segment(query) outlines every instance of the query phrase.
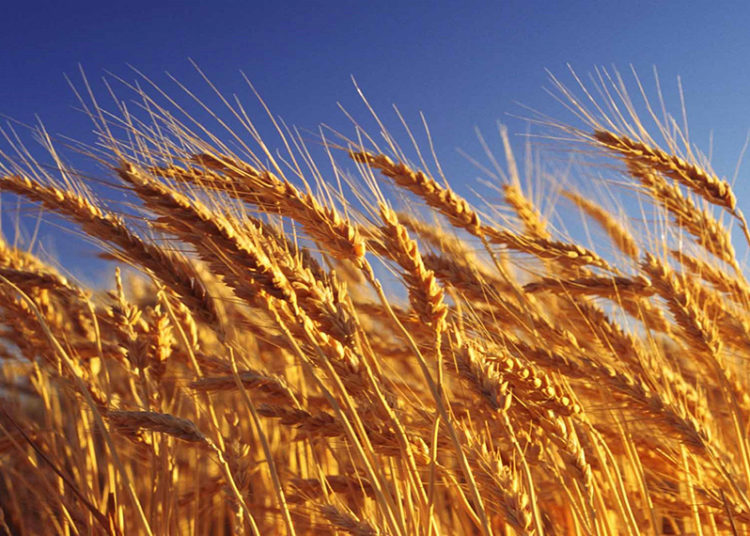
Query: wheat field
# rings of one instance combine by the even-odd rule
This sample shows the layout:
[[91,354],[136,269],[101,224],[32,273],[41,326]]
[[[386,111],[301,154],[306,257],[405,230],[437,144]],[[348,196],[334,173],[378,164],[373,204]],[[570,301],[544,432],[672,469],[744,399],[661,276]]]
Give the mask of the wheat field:
[[[430,144],[402,143],[383,126],[375,137],[354,123],[350,135],[326,132],[312,142],[268,115],[265,119],[277,128],[278,142],[264,139],[241,105],[226,98],[211,114],[214,130],[158,90],[128,89],[135,94],[107,109],[83,91],[80,104],[95,128],[96,141],[86,146],[59,141],[36,129],[47,157],[37,157],[8,130],[0,171],[3,202],[42,212],[42,223],[66,221],[81,242],[98,245],[111,288],[86,288],[51,258],[5,228],[0,266],[0,531],[10,535],[267,535],[271,534],[434,535],[527,535],[750,534],[750,393],[747,376],[750,353],[750,287],[735,249],[745,250],[750,233],[730,184],[717,176],[671,117],[648,111],[640,116],[619,77],[600,77],[598,100],[584,87],[554,86],[579,125],[544,120],[571,157],[586,164],[574,167],[579,176],[512,155],[513,138],[503,129],[488,166],[497,168],[492,195],[465,197],[452,188],[462,177],[445,177]],[[97,165],[96,178],[73,167],[63,153],[71,150]],[[113,187],[120,197],[101,194],[100,183]]]

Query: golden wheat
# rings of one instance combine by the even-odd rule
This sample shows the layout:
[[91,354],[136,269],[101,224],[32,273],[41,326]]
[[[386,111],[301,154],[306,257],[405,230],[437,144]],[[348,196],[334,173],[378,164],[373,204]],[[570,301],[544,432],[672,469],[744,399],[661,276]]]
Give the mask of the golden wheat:
[[[747,381],[750,350],[750,288],[736,254],[750,246],[736,241],[712,207],[726,211],[748,231],[733,190],[686,146],[677,154],[682,134],[668,134],[662,150],[634,115],[629,125],[602,115],[618,101],[591,113],[566,90],[562,91],[586,126],[567,129],[596,154],[625,164],[607,167],[655,208],[656,219],[636,220],[643,213],[624,202],[611,211],[567,188],[561,194],[602,229],[607,246],[559,231],[570,214],[545,202],[544,212],[525,193],[537,185],[522,185],[506,130],[500,130],[510,181],[498,186],[507,208],[474,202],[412,163],[386,134],[392,154],[362,143],[325,146],[337,177],[347,176],[352,196],[329,180],[300,140],[281,139],[289,154],[271,152],[248,122],[248,144],[239,155],[203,126],[200,137],[142,91],[149,117],[140,121],[125,111],[95,113],[97,157],[107,165],[104,178],[126,189],[132,208],[117,213],[55,156],[62,179],[24,155],[0,163],[0,189],[76,223],[114,266],[114,288],[89,288],[53,266],[51,260],[4,237],[0,247],[0,527],[6,534],[182,534],[527,535],[750,534],[750,388]],[[425,205],[398,213],[387,188],[395,188]],[[604,94],[627,99],[619,86]]]

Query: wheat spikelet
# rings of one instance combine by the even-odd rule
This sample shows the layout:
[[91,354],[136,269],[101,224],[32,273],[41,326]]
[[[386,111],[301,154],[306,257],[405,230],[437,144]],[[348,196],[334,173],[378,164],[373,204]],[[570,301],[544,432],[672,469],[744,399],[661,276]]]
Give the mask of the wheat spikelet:
[[285,179],[280,178],[268,171],[258,170],[246,163],[229,161],[207,154],[195,155],[194,159],[204,166],[224,172],[234,180],[234,187],[226,191],[235,192],[242,199],[253,204],[270,213],[278,212],[299,222],[313,239],[327,246],[328,251],[335,257],[354,262],[357,266],[362,263],[366,250],[363,242],[356,228],[342,217],[334,208],[321,205],[312,194],[301,192]]
[[385,206],[380,206],[380,214],[384,224],[382,231],[386,250],[389,254],[403,269],[402,275],[409,289],[411,304],[422,322],[433,326],[437,332],[443,331],[447,308],[443,302],[443,292],[436,280],[433,273],[426,269],[416,244],[409,236],[404,226],[400,224],[396,215],[392,210]]
[[205,436],[200,432],[192,421],[172,415],[154,412],[113,410],[107,413],[108,420],[122,433],[128,435],[137,435],[142,430],[149,430],[167,434],[187,442],[202,443],[206,441]]
[[540,280],[529,283],[524,286],[524,290],[531,293],[548,292],[557,292],[571,295],[590,296],[597,296],[616,300],[627,298],[642,298],[652,296],[655,291],[648,280],[643,277],[630,278],[622,277],[592,277],[573,279],[558,279],[550,277],[545,277]]
[[694,275],[710,283],[719,291],[728,294],[731,299],[744,306],[750,305],[750,290],[744,278],[732,278],[724,271],[706,262],[676,250],[672,250],[671,254]]
[[[278,404],[289,404],[295,406],[300,405],[295,396],[283,378],[277,377],[252,370],[248,370],[238,373],[242,385],[257,392],[262,393],[264,397]],[[206,376],[190,383],[190,387],[197,391],[216,392],[238,389],[234,376]]]
[[496,500],[493,507],[500,508],[505,520],[516,530],[523,534],[534,535],[532,508],[528,497],[518,480],[518,478],[507,466],[503,466],[499,459],[495,458],[488,452],[480,450],[474,450],[471,462],[476,465],[478,477],[482,483],[483,488]]
[[513,250],[529,254],[544,260],[554,260],[564,265],[581,266],[590,265],[611,271],[611,265],[604,259],[595,253],[582,246],[556,240],[537,238],[532,238],[485,226],[481,228],[483,234],[493,243],[505,246]]
[[426,203],[447,217],[451,224],[464,229],[475,235],[479,236],[481,224],[479,217],[466,201],[451,190],[443,187],[420,171],[414,171],[404,164],[393,162],[388,156],[381,154],[377,155],[362,151],[364,152],[350,152],[350,157],[355,160],[378,170],[384,175],[392,179],[398,185],[408,189],[423,198]]
[[662,297],[667,300],[669,307],[677,322],[682,328],[687,338],[694,347],[708,352],[715,355],[719,353],[721,343],[715,326],[703,314],[696,304],[693,297],[669,268],[664,264],[659,262],[654,256],[648,254],[642,264],[642,268],[651,279],[652,283]]
[[[257,292],[264,292],[283,300],[294,302],[295,297],[287,282],[261,250],[246,237],[238,233],[236,228],[224,217],[211,211],[201,204],[173,191],[140,173],[131,165],[127,165],[118,170],[121,177],[133,185],[148,207],[161,215],[167,227],[195,246],[208,262],[229,281],[231,286],[244,297],[251,301],[255,300]],[[237,268],[247,269],[245,277]],[[249,291],[243,287],[248,284],[254,289]],[[206,242],[205,237],[213,238]],[[230,261],[224,259],[227,255]]]
[[673,179],[691,190],[711,203],[726,208],[731,214],[736,215],[736,208],[737,200],[729,184],[698,166],[660,149],[609,131],[598,130],[593,133],[593,138],[603,146],[619,154],[627,160],[641,164]]
[[691,200],[683,195],[677,187],[670,185],[660,177],[639,166],[631,166],[630,170],[633,176],[641,182],[653,198],[664,206],[674,217],[678,225],[688,231],[706,250],[732,266],[739,271],[735,252],[731,242],[731,238],[725,228],[706,211],[699,210]]
[[551,235],[546,231],[546,225],[542,220],[540,215],[534,206],[524,195],[518,186],[511,184],[507,184],[503,186],[505,201],[514,209],[524,226],[525,233],[532,237],[544,239],[550,239]]
[[53,186],[44,186],[21,176],[12,175],[0,177],[0,188],[26,197],[33,201],[40,202],[48,209],[59,212],[78,223],[91,235],[115,246],[123,257],[134,264],[142,266],[151,271],[180,296],[202,318],[209,324],[216,324],[218,316],[216,309],[195,271],[184,258],[146,242],[129,230],[122,220],[98,207],[79,195],[72,192],[67,192]]
[[574,192],[565,190],[561,193],[601,226],[618,249],[632,259],[638,259],[639,255],[639,249],[637,244],[631,233],[624,228],[617,219],[604,209],[595,203]]

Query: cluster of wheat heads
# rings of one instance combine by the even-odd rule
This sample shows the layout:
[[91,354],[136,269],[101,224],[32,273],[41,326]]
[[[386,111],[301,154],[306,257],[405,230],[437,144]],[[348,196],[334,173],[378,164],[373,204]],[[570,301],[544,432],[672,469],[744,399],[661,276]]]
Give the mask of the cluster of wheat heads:
[[[226,142],[139,92],[148,121],[136,119],[124,105],[109,113],[87,106],[101,138],[89,152],[131,198],[127,210],[98,198],[47,142],[55,165],[36,164],[20,144],[2,166],[0,189],[74,224],[118,265],[113,290],[87,289],[26,248],[4,241],[0,247],[0,532],[11,534],[175,534],[534,535],[739,534],[750,530],[750,396],[746,376],[750,342],[750,289],[732,245],[731,225],[747,228],[729,184],[715,176],[667,120],[655,122],[662,147],[647,132],[616,83],[607,108],[571,100],[586,128],[565,130],[611,164],[605,171],[640,196],[641,224],[555,182],[559,210],[589,223],[601,240],[585,246],[553,227],[548,208],[534,202],[508,149],[504,203],[473,205],[422,164],[412,165],[384,131],[385,150],[358,130],[358,142],[327,143],[328,172],[294,136],[286,135],[283,154],[269,150],[241,108],[224,104],[246,131]],[[403,213],[393,209],[397,191],[422,204],[422,210]],[[341,179],[355,187],[347,202]]]

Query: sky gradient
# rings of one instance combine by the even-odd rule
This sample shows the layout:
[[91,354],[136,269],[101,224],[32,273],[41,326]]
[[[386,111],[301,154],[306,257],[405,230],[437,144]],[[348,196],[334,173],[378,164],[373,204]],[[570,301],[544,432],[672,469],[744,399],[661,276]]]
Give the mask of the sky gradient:
[[[192,58],[225,94],[239,93],[247,103],[255,102],[239,72],[247,75],[274,113],[300,128],[314,131],[321,122],[346,131],[348,123],[336,103],[340,103],[358,117],[367,115],[351,82],[354,77],[378,112],[395,121],[389,111],[395,103],[411,125],[419,125],[419,112],[426,114],[440,157],[449,170],[468,169],[455,149],[481,155],[475,132],[476,127],[496,144],[496,121],[507,123],[512,132],[526,132],[526,125],[514,116],[527,114],[523,105],[564,121],[572,117],[544,91],[550,86],[546,69],[568,81],[567,63],[583,76],[597,66],[614,66],[627,74],[632,64],[653,91],[652,68],[657,66],[669,109],[679,114],[676,78],[680,75],[685,94],[692,141],[707,153],[713,137],[713,166],[719,174],[731,178],[750,126],[749,3],[725,1],[719,8],[706,2],[628,2],[626,9],[621,2],[541,1],[482,2],[265,2],[219,1],[212,4],[184,1],[133,1],[104,5],[100,2],[20,2],[4,14],[0,45],[0,113],[29,124],[39,117],[50,131],[92,142],[88,120],[74,109],[76,102],[63,74],[77,80],[79,63],[98,91],[104,90],[97,80],[107,72],[132,80],[131,64],[168,91],[173,87],[164,73],[168,72],[192,88],[205,88],[187,58]],[[741,170],[737,186],[741,207],[749,211],[750,166]],[[478,171],[467,177],[451,177],[452,182],[473,181]]]

